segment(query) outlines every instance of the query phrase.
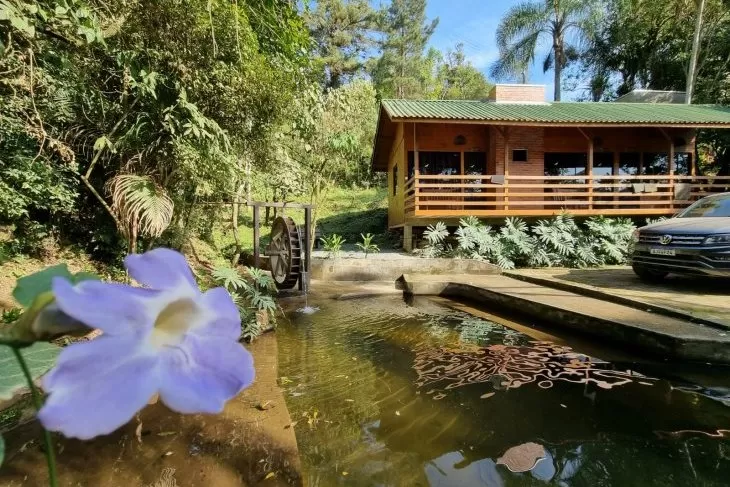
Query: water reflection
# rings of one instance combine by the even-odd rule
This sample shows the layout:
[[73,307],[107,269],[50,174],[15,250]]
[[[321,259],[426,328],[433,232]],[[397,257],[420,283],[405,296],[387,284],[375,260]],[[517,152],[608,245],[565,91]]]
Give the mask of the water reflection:
[[[288,407],[297,425],[295,429],[309,485],[331,485],[344,482],[349,485],[589,485],[724,485],[730,471],[730,440],[721,436],[730,426],[723,375],[705,377],[703,384],[676,379],[682,374],[664,366],[650,369],[602,361],[565,345],[539,341],[491,321],[478,319],[425,300],[416,300],[410,307],[391,297],[343,301],[318,300],[322,310],[314,315],[295,315],[278,330],[280,367],[289,396]],[[546,458],[527,474],[512,473],[495,461],[509,449],[527,442],[539,443],[546,449]],[[656,371],[672,372],[672,380],[662,379]],[[316,413],[318,420],[311,425],[308,420]]]

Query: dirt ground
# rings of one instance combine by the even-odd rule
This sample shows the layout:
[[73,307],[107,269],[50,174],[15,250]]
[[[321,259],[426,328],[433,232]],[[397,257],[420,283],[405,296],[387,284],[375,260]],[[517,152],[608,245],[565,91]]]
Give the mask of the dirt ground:
[[[55,436],[61,486],[117,487],[153,486],[157,487],[208,486],[225,487],[259,485],[302,485],[296,439],[282,391],[277,384],[277,345],[275,335],[270,333],[262,336],[249,347],[254,356],[257,374],[254,384],[228,403],[223,413],[216,416],[197,415],[185,416],[172,412],[160,403],[145,408],[137,418],[111,435],[86,442]],[[40,447],[40,428],[35,422],[4,435],[7,444],[5,462],[0,469],[0,485],[10,487],[47,485],[45,459]]]
[[511,272],[546,279],[552,279],[597,288],[604,292],[672,309],[698,317],[730,325],[730,279],[684,277],[671,275],[660,284],[650,284],[640,281],[629,267],[607,267],[595,269],[566,269],[556,268],[534,269],[522,269]]

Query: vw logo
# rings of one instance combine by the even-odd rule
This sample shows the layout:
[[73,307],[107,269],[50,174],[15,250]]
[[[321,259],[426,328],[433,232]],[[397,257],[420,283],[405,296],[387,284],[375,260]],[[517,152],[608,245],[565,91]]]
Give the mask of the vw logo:
[[664,235],[660,237],[659,242],[660,244],[665,245],[669,245],[672,241],[673,238],[672,235]]

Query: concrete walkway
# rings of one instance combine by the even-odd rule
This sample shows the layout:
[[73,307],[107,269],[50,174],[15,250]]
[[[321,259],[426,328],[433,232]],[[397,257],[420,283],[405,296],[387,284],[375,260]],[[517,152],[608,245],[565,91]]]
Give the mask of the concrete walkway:
[[662,282],[654,284],[641,282],[629,267],[609,267],[593,269],[571,269],[557,268],[523,269],[505,272],[505,274],[535,283],[604,299],[640,309],[648,309],[652,311],[724,328],[730,329],[730,280],[722,279],[670,276]]
[[482,276],[455,275],[451,276],[404,275],[399,282],[405,293],[420,295],[435,295],[472,300],[481,304],[493,305],[530,316],[541,322],[568,328],[605,339],[629,348],[640,349],[661,357],[693,361],[730,363],[730,332],[680,319],[657,314],[563,290],[542,286],[500,275]]

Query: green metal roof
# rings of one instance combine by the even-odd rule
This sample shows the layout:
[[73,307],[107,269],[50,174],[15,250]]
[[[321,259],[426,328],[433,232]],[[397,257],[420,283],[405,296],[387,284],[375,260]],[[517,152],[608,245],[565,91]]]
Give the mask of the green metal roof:
[[703,126],[730,127],[730,107],[715,105],[694,105],[649,103],[581,102],[537,103],[532,104],[510,103],[499,103],[484,101],[439,100],[397,100],[387,99],[382,101],[382,105],[389,117],[394,120],[423,119],[465,121],[501,122],[549,124],[598,124],[615,125],[628,124],[632,125]]

